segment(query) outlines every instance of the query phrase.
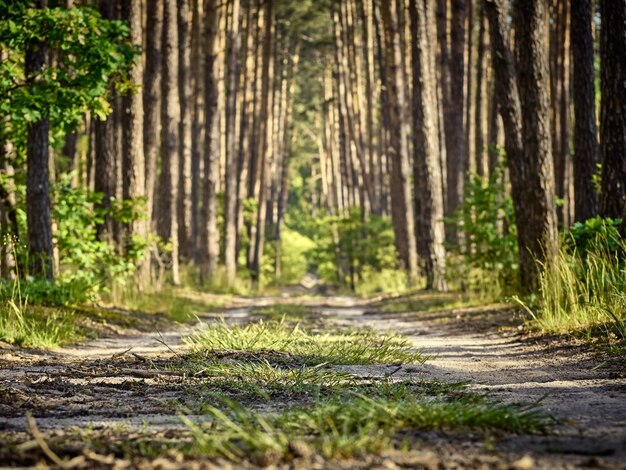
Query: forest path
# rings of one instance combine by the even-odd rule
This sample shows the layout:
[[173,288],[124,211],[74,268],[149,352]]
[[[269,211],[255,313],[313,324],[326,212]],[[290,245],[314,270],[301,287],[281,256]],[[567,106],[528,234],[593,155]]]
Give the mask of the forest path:
[[[567,465],[558,468],[575,468],[583,462],[595,465],[599,462],[607,468],[623,468],[626,454],[626,380],[622,363],[602,362],[590,348],[560,341],[529,337],[518,330],[513,310],[506,306],[455,309],[433,312],[419,311],[419,301],[407,312],[386,312],[377,304],[346,297],[308,299],[262,298],[241,300],[236,307],[198,316],[202,322],[214,321],[222,315],[228,323],[249,321],[253,309],[277,303],[290,303],[308,306],[326,329],[338,325],[357,328],[367,326],[381,332],[392,331],[403,334],[430,359],[423,365],[404,365],[394,372],[394,376],[430,380],[434,378],[449,382],[470,381],[470,387],[500,401],[529,403],[541,400],[541,406],[564,423],[557,425],[555,435],[505,437],[497,447],[517,453],[562,454]],[[123,427],[139,430],[146,425],[165,432],[183,427],[172,404],[184,400],[190,390],[185,377],[166,371],[169,363],[186,350],[183,339],[199,325],[182,325],[167,331],[145,333],[133,332],[100,339],[50,352],[28,352],[18,349],[0,350],[0,433],[26,431],[25,411],[32,412],[41,430],[57,431],[75,426],[96,429]],[[360,375],[388,373],[388,366],[350,366],[349,370]]]

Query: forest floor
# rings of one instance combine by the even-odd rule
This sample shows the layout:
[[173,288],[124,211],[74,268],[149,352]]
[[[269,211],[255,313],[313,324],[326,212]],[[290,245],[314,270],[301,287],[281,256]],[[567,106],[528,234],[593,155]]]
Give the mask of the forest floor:
[[[233,307],[218,312],[199,315],[199,321],[210,324],[222,316],[227,324],[242,324],[259,317],[256,309],[278,303],[293,303],[310,327],[325,331],[369,327],[378,332],[392,331],[403,334],[429,359],[423,364],[350,365],[342,369],[356,378],[384,377],[390,380],[434,381],[445,383],[468,382],[467,388],[502,403],[536,403],[555,419],[545,433],[514,433],[504,430],[429,430],[403,433],[403,445],[351,457],[327,458],[310,451],[294,452],[289,460],[246,457],[236,464],[222,457],[203,458],[183,453],[177,443],[193,441],[192,431],[180,419],[181,408],[193,422],[208,420],[201,410],[201,384],[177,364],[184,360],[190,349],[183,340],[199,326],[161,322],[156,327],[143,315],[142,330],[116,327],[85,343],[49,351],[27,350],[0,344],[0,467],[25,467],[45,464],[66,468],[248,468],[339,469],[344,468],[507,469],[626,468],[626,374],[624,358],[608,357],[584,342],[529,333],[515,309],[506,305],[440,309],[429,293],[404,299],[370,302],[347,297],[233,299]],[[258,398],[246,404],[258,410],[282,409],[291,405],[291,396],[277,394],[268,402]],[[233,350],[215,353],[224,362],[241,359]]]

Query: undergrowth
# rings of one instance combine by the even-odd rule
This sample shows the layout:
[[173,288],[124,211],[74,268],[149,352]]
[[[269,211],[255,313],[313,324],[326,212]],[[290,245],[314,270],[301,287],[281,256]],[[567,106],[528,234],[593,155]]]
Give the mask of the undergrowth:
[[611,220],[591,219],[584,224],[578,224],[573,227],[554,261],[543,266],[536,311],[520,300],[533,317],[532,324],[543,331],[551,333],[582,333],[590,337],[618,338],[622,341],[626,341],[626,266],[623,261],[626,251],[626,242],[620,238],[615,222]]
[[[407,340],[399,335],[383,336],[369,330],[341,333],[313,333],[282,321],[261,321],[245,325],[228,325],[221,323],[210,325],[187,339],[192,354],[178,364],[199,382],[192,388],[203,400],[199,408],[205,415],[199,420],[190,415],[198,412],[187,410],[180,416],[193,435],[193,444],[186,451],[192,454],[225,457],[233,461],[251,460],[264,466],[308,453],[317,453],[327,458],[346,457],[365,452],[378,452],[391,447],[403,447],[416,432],[466,430],[526,433],[545,432],[552,420],[536,406],[505,405],[491,402],[484,396],[469,391],[464,383],[446,383],[435,381],[419,381],[395,376],[403,364],[422,363],[425,358],[412,350]],[[362,376],[348,365],[369,365],[370,375]],[[266,407],[258,407],[259,397],[266,403]]]

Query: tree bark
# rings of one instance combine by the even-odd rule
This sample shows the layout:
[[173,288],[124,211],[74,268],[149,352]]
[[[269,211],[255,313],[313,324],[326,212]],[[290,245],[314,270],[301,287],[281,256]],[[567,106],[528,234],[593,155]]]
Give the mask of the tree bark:
[[261,100],[259,114],[259,121],[262,125],[259,135],[258,151],[259,155],[259,205],[257,210],[255,240],[251,268],[251,278],[254,283],[258,283],[260,279],[260,271],[264,245],[265,235],[267,176],[267,161],[271,135],[269,131],[271,127],[269,119],[269,112],[272,107],[270,85],[272,80],[271,67],[274,27],[274,10],[273,0],[266,0],[265,9],[265,27],[263,43],[262,74],[261,78],[262,82]]
[[217,84],[216,79],[217,59],[217,42],[219,13],[217,0],[206,0],[204,9],[205,27],[204,97],[205,113],[203,191],[203,199],[200,238],[201,255],[202,260],[200,272],[201,283],[215,275],[219,256],[219,235],[217,227],[217,202],[216,197],[219,174],[219,116],[217,106]]
[[178,153],[180,133],[179,134],[180,107],[178,85],[178,43],[177,10],[176,0],[165,0],[163,18],[163,52],[162,107],[162,154],[159,214],[161,222],[163,240],[171,245],[171,252],[169,256],[171,264],[172,282],[176,285],[180,284],[179,271],[178,209],[177,199],[179,190],[179,157]]
[[144,128],[144,138],[143,142],[145,161],[145,192],[147,200],[147,226],[149,230],[156,230],[156,197],[157,165],[160,149],[161,107],[162,56],[163,0],[147,0],[146,37],[146,57],[143,86]]
[[[449,94],[450,98],[448,118],[446,127],[447,187],[447,199],[446,216],[451,217],[462,200],[465,174],[465,152],[464,105],[464,84],[465,70],[464,65],[466,44],[465,40],[466,34],[466,0],[452,0],[451,5],[452,11],[450,41],[451,39],[449,70],[450,90]],[[457,242],[457,233],[456,228],[449,226],[447,236],[448,241]]]
[[429,39],[426,14],[423,0],[409,0],[411,37],[413,92],[412,111],[414,124],[413,141],[414,186],[415,190],[416,210],[417,247],[424,264],[427,288],[446,291],[447,287],[445,277],[445,252],[444,247],[445,231],[443,223],[443,198],[440,162],[438,152],[438,136],[436,107],[434,99],[436,83],[435,78],[436,74],[429,60],[434,48]]
[[594,83],[595,79],[594,66],[594,47],[592,30],[593,10],[593,0],[577,0],[570,3],[571,13],[571,28],[573,67],[573,93],[575,118],[574,133],[574,183],[575,205],[575,220],[580,222],[595,216],[597,212],[597,196],[593,183],[593,177],[597,170],[598,156],[598,145]]
[[600,214],[604,217],[618,218],[625,216],[626,206],[626,87],[624,82],[626,75],[626,0],[600,0],[600,8],[602,24],[601,31],[601,91],[600,150],[602,165],[602,184],[600,198]]
[[[142,95],[132,92],[123,97],[123,147],[123,199],[134,199],[145,197],[145,163],[143,143],[144,119]],[[129,0],[123,4],[123,16],[128,22],[130,33],[130,39],[133,44],[141,45],[143,39],[142,16],[142,0]],[[131,238],[125,243],[132,243],[132,236],[146,237],[148,232],[145,218],[133,221],[128,229]],[[133,83],[141,83],[143,76],[143,63],[139,56],[130,71],[130,78]],[[138,282],[143,286],[149,279],[148,265],[145,258],[138,265]]]
[[[508,158],[511,183],[511,189],[518,229],[518,240],[520,263],[521,287],[526,293],[537,287],[539,271],[535,260],[544,258],[544,248],[550,250],[556,234],[556,217],[553,201],[553,176],[547,167],[552,161],[545,155],[546,147],[549,153],[549,138],[546,146],[546,133],[549,137],[549,121],[546,116],[542,116],[542,160],[536,153],[539,146],[537,142],[525,149],[523,144],[527,137],[522,134],[523,116],[515,73],[515,66],[506,40],[508,27],[504,0],[484,0],[484,6],[489,22],[490,39],[492,51],[491,55],[495,77],[495,92],[503,122],[505,137],[505,148]],[[524,20],[530,23],[525,26],[518,25],[518,33],[525,30],[526,35],[538,26],[540,15],[535,15],[534,20],[530,22],[532,15],[526,15]],[[530,85],[527,77],[525,92],[537,95],[536,86],[547,79],[547,72],[544,68],[543,80],[535,80],[534,86]],[[531,38],[521,36],[516,39],[530,49]],[[534,37],[534,48],[545,44]],[[518,10],[515,17],[519,22],[522,18]],[[531,65],[522,60],[520,65],[527,67]],[[530,112],[526,108],[527,120]],[[545,101],[542,106],[547,107]]]
[[237,171],[236,113],[239,66],[239,56],[241,44],[241,39],[239,30],[240,20],[240,0],[229,0],[231,10],[230,14],[231,22],[228,40],[228,54],[227,67],[228,75],[226,93],[226,150],[225,183],[224,236],[224,258],[227,280],[230,283],[234,282],[237,268],[237,258],[236,245],[237,235],[237,215],[236,211],[238,194],[237,187],[238,176]]
[[[29,273],[36,277],[53,278],[53,248],[51,222],[51,208],[49,190],[49,118],[45,116],[38,121],[29,123],[27,129],[27,162],[26,197],[26,210],[28,229]],[[37,81],[37,76],[46,64],[48,50],[44,42],[34,40],[28,44],[25,57],[25,70],[26,80],[32,83]],[[39,0],[34,3],[37,8],[45,8],[48,2],[44,0]]]
[[178,234],[181,258],[189,258],[191,254],[191,202],[192,180],[191,172],[192,158],[192,112],[193,108],[191,74],[191,55],[190,0],[177,0],[178,34],[178,53],[179,57],[178,78],[178,88],[180,105],[179,142],[179,176],[177,200],[178,226]]
[[406,108],[405,79],[402,64],[398,25],[398,13],[394,2],[386,2],[381,5],[381,11],[385,33],[385,65],[381,64],[387,71],[388,82],[387,86],[390,141],[388,149],[392,165],[392,187],[391,191],[392,201],[392,215],[399,254],[404,261],[410,280],[414,282],[417,276],[417,258],[414,213],[410,177],[408,146],[408,123],[401,119],[402,110]]

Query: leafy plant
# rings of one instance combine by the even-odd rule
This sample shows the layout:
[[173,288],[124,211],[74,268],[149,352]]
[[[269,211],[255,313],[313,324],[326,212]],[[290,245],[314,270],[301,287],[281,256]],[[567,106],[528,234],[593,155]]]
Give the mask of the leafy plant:
[[[406,277],[402,274],[395,277],[386,275],[386,279],[393,280],[390,287],[383,284],[376,284],[371,280],[382,273],[399,272],[398,258],[395,247],[393,227],[389,218],[371,215],[364,219],[361,210],[357,208],[342,216],[328,216],[317,219],[317,226],[315,240],[316,246],[308,253],[312,266],[325,281],[348,286],[355,292],[360,284],[369,284],[372,290],[385,290],[389,287],[396,288],[406,287]],[[398,287],[398,277],[404,285]]]
[[470,175],[466,184],[464,201],[459,207],[452,218],[446,219],[447,223],[459,226],[465,234],[464,244],[448,247],[454,258],[449,265],[449,275],[466,289],[480,292],[487,290],[497,296],[515,290],[519,271],[517,233],[513,203],[506,189],[504,174],[505,165],[501,165],[494,170],[486,182],[482,176],[474,174]]

